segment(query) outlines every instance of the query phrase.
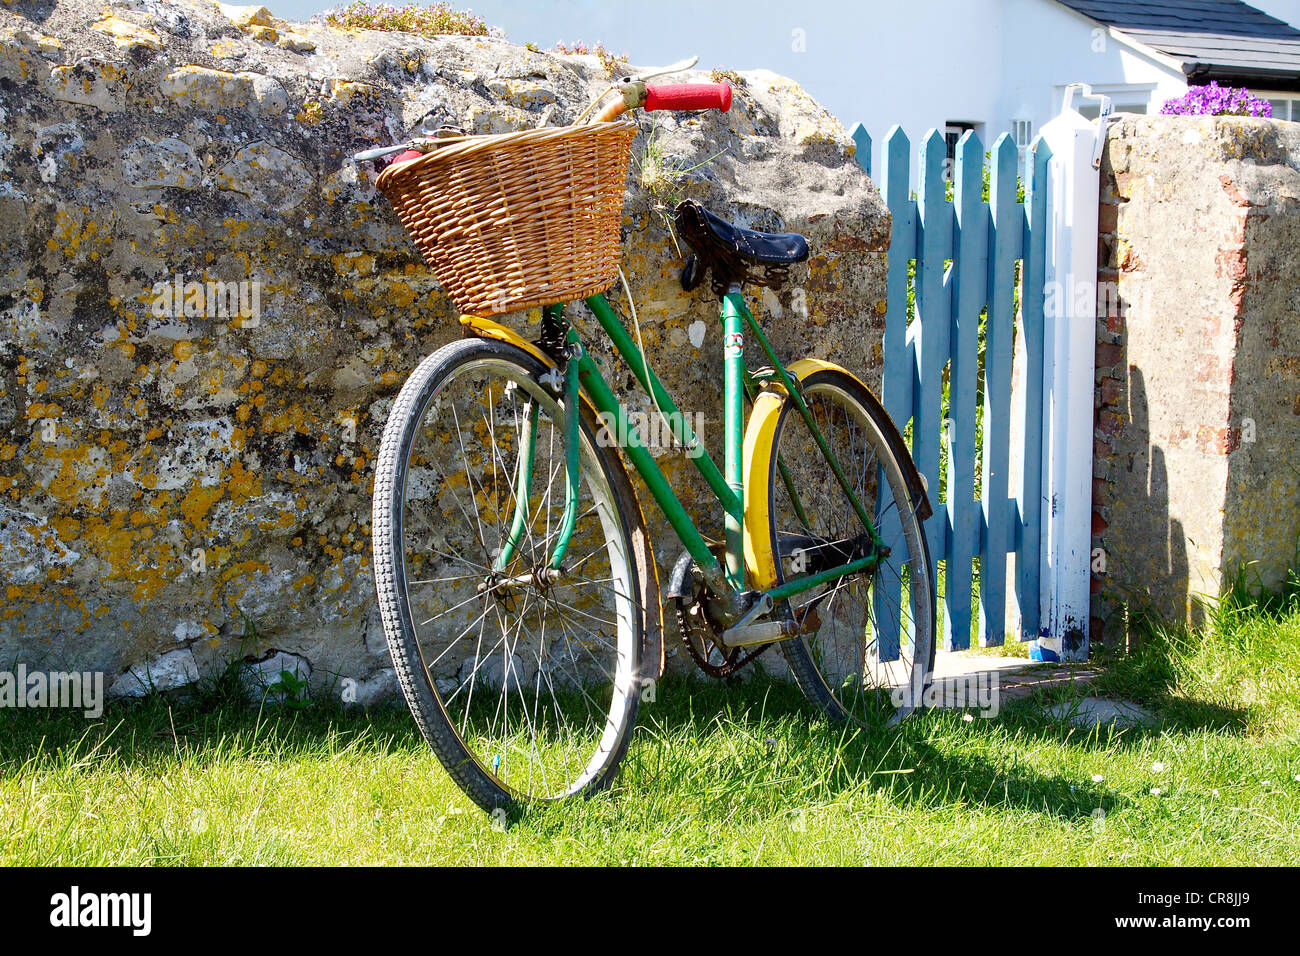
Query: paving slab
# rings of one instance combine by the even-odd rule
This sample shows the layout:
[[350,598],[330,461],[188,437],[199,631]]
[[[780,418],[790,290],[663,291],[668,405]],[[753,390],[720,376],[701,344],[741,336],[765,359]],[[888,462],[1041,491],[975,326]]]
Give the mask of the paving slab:
[[934,679],[983,672],[1008,672],[1022,670],[1036,663],[1022,657],[978,655],[956,652],[940,652],[936,653],[933,674]]
[[1056,704],[1050,710],[1053,716],[1081,727],[1093,727],[1113,724],[1119,727],[1134,727],[1155,723],[1155,717],[1139,705],[1128,701],[1118,701],[1095,697],[1086,697],[1080,699]]

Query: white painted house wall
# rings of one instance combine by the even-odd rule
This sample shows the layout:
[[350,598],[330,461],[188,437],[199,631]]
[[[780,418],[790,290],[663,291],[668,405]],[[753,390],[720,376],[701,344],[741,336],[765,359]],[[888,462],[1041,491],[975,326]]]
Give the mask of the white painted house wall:
[[870,54],[856,67],[865,74],[865,90],[876,92],[860,97],[857,116],[873,139],[873,170],[878,168],[884,137],[896,122],[916,144],[932,127],[941,131],[952,121],[972,123],[987,148],[1004,132],[1013,132],[1013,120],[1029,121],[1031,139],[1059,110],[1066,84],[1084,82],[1113,98],[1116,110],[1157,112],[1167,99],[1182,95],[1188,86],[1178,67],[1053,0],[914,0],[883,11],[875,5],[863,10],[862,34],[889,37],[889,43],[867,43]]
[[[914,141],[950,120],[974,121],[987,147],[1017,119],[1028,119],[1035,134],[1058,110],[1065,84],[1086,82],[1115,97],[1120,108],[1144,104],[1152,111],[1187,89],[1179,68],[1106,33],[1102,50],[1094,51],[1098,24],[1053,0],[776,0],[658,0],[653,4],[628,0],[472,0],[473,10],[506,29],[515,42],[533,41],[547,48],[555,39],[602,41],[640,66],[671,63],[691,54],[701,54],[700,69],[768,69],[796,80],[849,128],[861,120],[872,137],[877,170],[883,136],[898,122]],[[1300,26],[1300,0],[1255,0],[1254,6]],[[312,12],[325,0],[273,0],[278,14]],[[1289,94],[1285,117],[1300,119],[1300,96]]]

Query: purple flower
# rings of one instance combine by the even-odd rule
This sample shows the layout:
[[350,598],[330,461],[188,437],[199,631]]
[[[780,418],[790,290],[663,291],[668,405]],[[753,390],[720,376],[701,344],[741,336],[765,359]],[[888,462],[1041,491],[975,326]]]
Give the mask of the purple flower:
[[1207,86],[1192,86],[1182,97],[1168,100],[1160,111],[1165,115],[1234,115],[1272,118],[1272,108],[1270,102],[1255,97],[1245,88],[1223,88],[1213,81]]
[[328,10],[314,16],[311,22],[322,23],[337,27],[404,31],[429,36],[449,34],[486,35],[492,32],[482,17],[474,16],[471,11],[456,11],[445,2],[437,2],[427,6],[411,3],[398,7],[386,2],[369,3],[365,0],[354,0],[346,6]]

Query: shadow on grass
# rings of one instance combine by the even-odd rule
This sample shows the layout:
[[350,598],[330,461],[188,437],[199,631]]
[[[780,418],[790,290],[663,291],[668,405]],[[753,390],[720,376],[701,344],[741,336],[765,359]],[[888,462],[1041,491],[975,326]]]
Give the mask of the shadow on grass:
[[[1008,703],[997,719],[965,722],[954,712],[922,713],[895,729],[882,724],[856,729],[823,720],[794,685],[765,679],[716,683],[693,678],[666,678],[658,687],[655,702],[642,704],[638,732],[616,785],[615,799],[631,798],[666,808],[693,801],[703,813],[723,812],[734,798],[757,799],[776,810],[833,801],[855,791],[882,791],[897,804],[971,805],[1045,813],[1067,820],[1086,818],[1100,807],[1108,814],[1124,804],[1124,799],[1063,776],[1038,772],[1016,755],[1037,742],[1090,750],[1114,750],[1138,746],[1145,736],[1206,730],[1240,732],[1246,724],[1246,710],[1174,697],[1169,665],[1151,644],[1143,657],[1113,663],[1094,688],[1080,692],[1069,687],[1039,698]],[[426,746],[401,703],[365,711],[313,703],[255,708],[217,687],[202,693],[168,699],[158,694],[136,703],[112,703],[98,722],[64,711],[12,711],[0,740],[0,775],[41,772],[75,760],[163,770],[182,756],[201,765],[218,754],[285,760],[353,747],[374,752],[421,754]],[[1083,694],[1121,695],[1151,708],[1162,718],[1159,725],[1121,730],[1083,730],[1049,714],[1048,707]]]
[[[830,801],[854,790],[883,789],[896,801],[964,802],[1046,811],[1061,817],[1084,817],[1100,803],[1110,813],[1114,798],[1081,800],[1065,778],[1035,773],[999,755],[997,727],[964,724],[952,713],[922,714],[898,728],[879,726],[855,729],[823,720],[792,685],[767,680],[726,683],[670,678],[661,683],[656,703],[642,705],[638,733],[618,779],[617,792],[630,796],[661,795],[669,804],[697,796],[703,812],[737,792],[764,793],[775,807]],[[287,760],[351,746],[370,751],[421,753],[425,745],[406,710],[401,705],[362,711],[317,705],[259,708],[197,696],[168,699],[156,694],[140,702],[111,704],[97,722],[66,711],[24,711],[13,714],[0,738],[0,775],[42,773],[75,762],[164,772],[181,758],[198,764],[230,756]]]
[[384,706],[367,711],[312,703],[296,707],[270,705],[261,708],[232,700],[212,701],[202,696],[153,694],[139,701],[108,703],[101,717],[91,720],[72,710],[27,710],[9,712],[0,741],[0,774],[12,774],[23,768],[48,769],[67,759],[112,760],[126,767],[155,764],[183,754],[202,762],[204,755],[223,751],[281,757],[318,753],[327,745],[340,748],[360,739],[376,750],[416,749],[425,746],[406,708]]
[[[1124,801],[1101,788],[1080,790],[1078,779],[1042,773],[1024,765],[1012,755],[1028,741],[1042,738],[1074,746],[1114,746],[1116,742],[1084,740],[1084,735],[1054,728],[1023,701],[993,720],[963,721],[956,711],[934,711],[912,716],[899,727],[877,724],[857,729],[827,721],[808,704],[794,685],[763,681],[708,685],[686,680],[680,694],[674,693],[681,684],[667,685],[652,714],[643,719],[653,736],[672,742],[720,725],[767,745],[774,739],[763,735],[778,727],[811,755],[824,755],[825,768],[816,790],[826,799],[864,788],[886,791],[894,802],[961,803],[1044,812],[1063,818],[1088,818],[1099,805],[1108,813]],[[713,768],[719,778],[746,775],[748,760],[773,758],[759,749],[722,758]],[[779,778],[785,769],[777,758],[772,773]],[[1018,739],[1016,749],[1005,746],[1010,739]]]

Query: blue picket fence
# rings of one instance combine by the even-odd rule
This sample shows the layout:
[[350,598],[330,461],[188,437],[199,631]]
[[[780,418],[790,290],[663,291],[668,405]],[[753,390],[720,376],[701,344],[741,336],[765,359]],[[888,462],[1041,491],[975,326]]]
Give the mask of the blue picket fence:
[[[950,164],[944,137],[932,129],[920,146],[917,194],[910,190],[911,143],[897,126],[884,142],[880,188],[894,220],[889,259],[882,401],[901,430],[911,423],[912,454],[929,487],[936,511],[926,525],[934,573],[942,561],[944,646],[953,651],[970,647],[974,581],[973,562],[978,557],[979,640],[983,647],[1003,644],[1009,600],[1021,641],[1038,638],[1043,425],[1044,285],[1048,227],[1046,213],[1049,149],[1040,137],[1027,151],[1024,203],[1017,201],[1018,151],[1010,135],[1000,136],[990,152],[989,201],[982,198],[985,149],[973,132],[964,133]],[[1017,324],[1023,339],[1023,415],[1012,422],[1012,386]],[[871,175],[871,140],[860,123],[853,131],[859,161]],[[1012,497],[1011,452],[1012,437],[1022,448],[1018,488]],[[981,497],[975,498],[977,420],[982,418]],[[985,316],[982,407],[977,407],[981,313]],[[1008,589],[1008,557],[1015,554],[1015,583]],[[1017,262],[1021,262],[1020,311],[1016,315]],[[944,371],[950,384],[947,414],[943,411]],[[908,319],[908,287],[914,292],[914,317]],[[940,469],[945,445],[947,452],[942,496]],[[892,635],[882,634],[882,644],[893,644]],[[954,198],[945,196],[950,177]]]

